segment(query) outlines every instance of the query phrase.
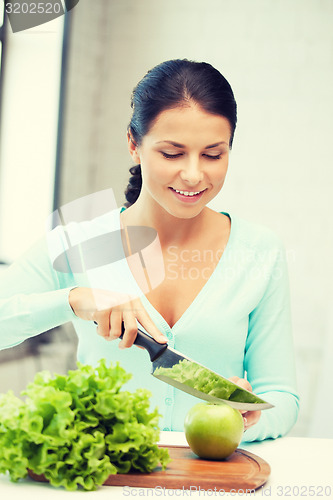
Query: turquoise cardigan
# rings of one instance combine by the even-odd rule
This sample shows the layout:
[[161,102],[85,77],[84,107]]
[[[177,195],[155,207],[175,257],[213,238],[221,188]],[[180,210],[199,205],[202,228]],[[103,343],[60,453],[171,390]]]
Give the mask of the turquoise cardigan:
[[276,235],[267,229],[228,214],[231,220],[231,230],[228,243],[213,273],[187,310],[172,328],[144,296],[131,275],[126,259],[83,273],[61,272],[54,269],[52,263],[66,248],[68,236],[73,244],[120,228],[119,208],[91,221],[68,224],[66,238],[62,227],[58,227],[36,244],[1,275],[0,290],[0,348],[4,349],[15,345],[30,337],[70,321],[72,322],[78,337],[78,361],[94,365],[101,358],[118,362],[134,376],[127,384],[128,391],[144,386],[152,392],[151,404],[158,407],[162,416],[160,424],[162,430],[182,431],[185,414],[199,400],[150,376],[151,364],[147,352],[134,347],[123,350],[117,348],[118,341],[108,342],[96,334],[96,326],[75,316],[68,302],[69,290],[76,286],[88,286],[123,291],[130,290],[140,296],[144,306],[159,329],[165,334],[171,347],[226,377],[247,377],[256,393],[275,405],[274,409],[263,411],[259,422],[244,433],[244,440],[249,441],[276,438],[287,433],[295,423],[298,414],[299,400],[296,388],[295,366],[291,326],[288,275],[284,249]]

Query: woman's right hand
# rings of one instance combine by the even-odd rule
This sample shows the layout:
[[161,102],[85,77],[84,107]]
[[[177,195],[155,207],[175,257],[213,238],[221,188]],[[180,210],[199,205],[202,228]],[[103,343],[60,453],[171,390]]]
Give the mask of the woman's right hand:
[[102,290],[80,287],[71,290],[69,294],[69,303],[75,315],[84,320],[97,322],[97,333],[107,340],[113,340],[119,338],[122,332],[122,323],[124,323],[125,331],[122,339],[119,344],[119,348],[127,348],[132,346],[137,335],[137,320],[156,341],[160,343],[166,343],[167,339],[157,328],[147,312],[144,308],[139,298],[130,298],[124,294],[114,293],[106,290]]

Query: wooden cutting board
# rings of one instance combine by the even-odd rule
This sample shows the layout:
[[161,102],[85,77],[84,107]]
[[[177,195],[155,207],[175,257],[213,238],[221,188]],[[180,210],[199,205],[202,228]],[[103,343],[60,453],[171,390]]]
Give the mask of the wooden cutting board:
[[[258,488],[266,482],[270,474],[270,467],[268,463],[256,455],[242,449],[238,449],[227,459],[220,461],[213,461],[198,458],[188,447],[172,446],[166,446],[169,450],[171,461],[163,472],[160,467],[155,469],[152,473],[134,473],[110,475],[104,484],[108,486],[125,486],[139,488],[157,488],[194,490],[209,490],[218,491],[222,490],[226,492],[233,490],[253,490]],[[38,481],[46,481],[45,477],[29,472],[29,476]]]
[[157,487],[173,489],[213,489],[228,491],[244,489],[257,489],[266,482],[270,474],[270,465],[261,458],[245,450],[238,449],[229,457],[222,461],[216,461],[200,459],[191,451],[189,447],[167,446],[172,460],[164,471],[158,468],[150,474],[140,473],[135,473],[111,475],[104,484],[110,486],[126,486],[148,488],[153,488]]

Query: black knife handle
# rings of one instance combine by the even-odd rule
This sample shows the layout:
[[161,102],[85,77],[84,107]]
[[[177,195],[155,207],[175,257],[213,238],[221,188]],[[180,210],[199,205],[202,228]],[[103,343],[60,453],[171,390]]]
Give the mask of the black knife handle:
[[144,332],[138,328],[137,336],[134,342],[135,345],[145,348],[148,352],[150,357],[151,363],[156,359],[166,350],[168,346],[167,342],[163,344],[158,342],[149,335]]
[[[161,355],[168,346],[168,343],[163,344],[158,342],[149,335],[145,333],[145,332],[138,328],[137,336],[134,342],[135,345],[145,348],[148,352],[152,362]],[[125,330],[123,322],[122,324],[122,332],[119,338],[122,338]],[[96,321],[93,322],[97,325]]]

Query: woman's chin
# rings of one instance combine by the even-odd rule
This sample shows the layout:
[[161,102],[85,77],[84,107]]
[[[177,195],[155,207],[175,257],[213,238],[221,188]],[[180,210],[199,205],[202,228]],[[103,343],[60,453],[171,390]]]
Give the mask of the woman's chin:
[[198,216],[202,211],[205,207],[205,205],[200,205],[202,206],[193,206],[186,210],[177,208],[175,207],[165,207],[165,211],[170,215],[178,219],[190,220]]

